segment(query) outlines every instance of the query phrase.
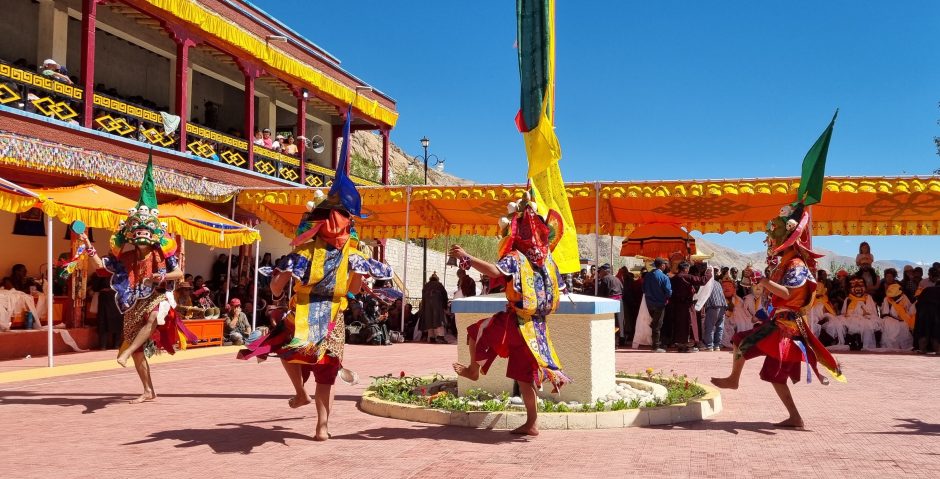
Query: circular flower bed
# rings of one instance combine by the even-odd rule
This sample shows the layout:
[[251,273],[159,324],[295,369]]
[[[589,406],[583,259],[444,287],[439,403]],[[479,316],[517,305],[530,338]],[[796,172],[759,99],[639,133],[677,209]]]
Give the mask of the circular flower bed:
[[[669,376],[649,370],[644,374],[618,374],[615,390],[591,404],[567,403],[539,399],[538,428],[543,429],[600,429],[673,424],[692,421],[699,421],[717,414],[722,408],[720,395],[717,389],[700,385],[686,377],[673,373]],[[526,414],[520,398],[502,394],[495,395],[479,389],[470,390],[458,397],[456,380],[438,375],[423,377],[408,376],[402,371],[398,376],[389,375],[373,378],[373,383],[364,394],[360,406],[363,411],[378,416],[432,424],[505,430],[516,428],[525,422]]]
[[[369,390],[376,398],[394,403],[414,405],[448,411],[485,411],[489,412],[525,410],[520,397],[512,397],[507,393],[496,395],[480,389],[471,389],[461,396],[457,395],[457,383],[455,378],[436,375],[428,377],[408,376],[402,371],[398,376],[390,374],[374,378]],[[648,368],[645,374],[617,373],[618,383],[617,389],[594,403],[586,404],[539,399],[539,411],[544,412],[592,412],[617,411],[647,407],[658,407],[685,403],[706,395],[706,389],[684,375],[655,373]],[[658,384],[665,388],[665,392],[646,383]]]

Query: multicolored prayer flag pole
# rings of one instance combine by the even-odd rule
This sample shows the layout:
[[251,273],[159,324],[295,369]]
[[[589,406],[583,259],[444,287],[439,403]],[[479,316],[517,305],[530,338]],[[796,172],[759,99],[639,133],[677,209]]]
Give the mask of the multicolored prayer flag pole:
[[517,0],[517,41],[521,86],[521,106],[516,118],[517,127],[523,135],[528,161],[528,176],[531,187],[535,192],[539,213],[543,215],[551,208],[561,215],[564,225],[564,234],[552,255],[561,273],[571,273],[580,270],[580,260],[577,242],[577,234],[560,169],[561,149],[554,130],[555,60],[555,0]]

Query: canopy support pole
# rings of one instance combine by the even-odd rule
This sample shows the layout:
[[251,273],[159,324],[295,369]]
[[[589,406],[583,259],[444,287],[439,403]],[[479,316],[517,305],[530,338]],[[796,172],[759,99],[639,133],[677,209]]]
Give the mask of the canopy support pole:
[[610,254],[609,259],[610,257],[609,262],[611,265],[612,269],[616,269],[614,263],[614,248],[613,237],[611,233],[609,233]]
[[[53,223],[51,215],[46,214],[47,257],[46,285],[45,292],[48,334],[47,338],[48,356],[47,363],[50,368],[54,367],[53,350],[54,341],[53,330],[53,233]],[[35,318],[37,322],[40,320]]]
[[255,241],[255,247],[253,293],[253,299],[252,304],[253,308],[252,315],[252,331],[256,330],[258,306],[258,278],[259,272],[258,272],[260,252],[260,239]]
[[406,187],[406,216],[405,221],[404,244],[403,278],[403,296],[401,316],[400,332],[404,335],[405,327],[405,314],[406,308],[405,306],[408,299],[407,294],[408,251],[410,218],[410,203],[412,187],[410,185]]
[[[231,280],[232,252],[232,247],[229,248],[227,269],[225,275],[226,279],[225,288],[225,292],[224,296],[226,305],[228,304],[229,300]],[[232,202],[232,209],[231,218],[234,222],[235,215],[236,203],[237,195],[234,195]]]
[[[600,182],[594,182],[595,192],[595,268],[599,269],[599,261],[600,255],[599,246],[600,224],[599,214],[600,202]],[[594,295],[597,296],[598,288],[597,274],[595,274],[593,278],[594,284]]]
[[[444,286],[446,291],[447,264],[447,255],[449,250],[450,240],[449,234],[445,236],[444,257],[443,273],[442,282],[442,286]],[[458,284],[459,287],[459,281]]]

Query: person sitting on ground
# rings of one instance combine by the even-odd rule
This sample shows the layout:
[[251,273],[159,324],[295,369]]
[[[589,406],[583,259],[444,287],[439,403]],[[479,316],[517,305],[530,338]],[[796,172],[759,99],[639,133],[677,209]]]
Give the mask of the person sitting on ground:
[[915,307],[904,294],[899,284],[892,284],[885,290],[885,298],[880,309],[882,321],[882,346],[887,349],[909,351],[913,349],[914,343],[912,332],[916,315]]
[[864,349],[873,350],[877,348],[876,332],[881,331],[881,323],[876,306],[871,296],[867,294],[865,280],[860,277],[854,277],[850,282],[850,294],[845,300],[842,311],[848,334],[847,340],[851,349],[856,350]]
[[814,294],[814,300],[810,307],[807,316],[807,320],[813,332],[825,346],[835,345],[842,346],[846,345],[845,335],[846,331],[844,319],[836,310],[829,298],[828,289],[824,283],[819,282]]
[[214,304],[211,298],[212,292],[205,283],[204,279],[201,275],[197,275],[193,280],[193,286],[192,297],[196,306],[204,309],[205,311],[204,317],[207,319],[213,319],[218,318],[221,313],[220,309]]
[[251,327],[244,312],[242,311],[241,302],[238,298],[233,298],[229,303],[229,309],[225,317],[224,326],[224,334],[225,340],[230,342],[235,345],[244,345],[251,332]]
[[203,315],[203,309],[194,307],[192,296],[192,290],[191,275],[187,274],[190,279],[189,282],[185,279],[177,284],[174,292],[174,296],[176,303],[176,310],[182,318],[187,320],[192,319],[202,319]]
[[26,266],[22,264],[15,264],[12,268],[10,278],[14,289],[26,293],[31,293],[30,287],[34,287],[35,283],[33,279],[29,277]]
[[45,59],[39,72],[44,76],[60,82],[65,83],[70,85],[73,84],[72,80],[69,78],[67,70],[52,59]]

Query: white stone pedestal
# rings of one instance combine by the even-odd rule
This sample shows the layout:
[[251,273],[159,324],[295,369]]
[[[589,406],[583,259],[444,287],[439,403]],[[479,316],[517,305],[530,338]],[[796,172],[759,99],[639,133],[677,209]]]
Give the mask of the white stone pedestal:
[[[551,384],[544,384],[539,396],[548,397],[556,401],[591,403],[615,391],[615,336],[614,313],[620,311],[619,301],[603,298],[574,294],[561,296],[557,310],[547,320],[550,335],[563,370],[574,381],[563,388],[560,395],[551,395]],[[466,341],[466,328],[475,322],[506,309],[507,302],[503,293],[453,300],[452,309],[456,316],[458,332],[458,363],[467,364],[470,357]],[[458,393],[462,395],[469,389],[479,388],[495,394],[503,392],[512,393],[514,382],[505,376],[507,359],[497,358],[487,374],[475,382],[458,377]]]

